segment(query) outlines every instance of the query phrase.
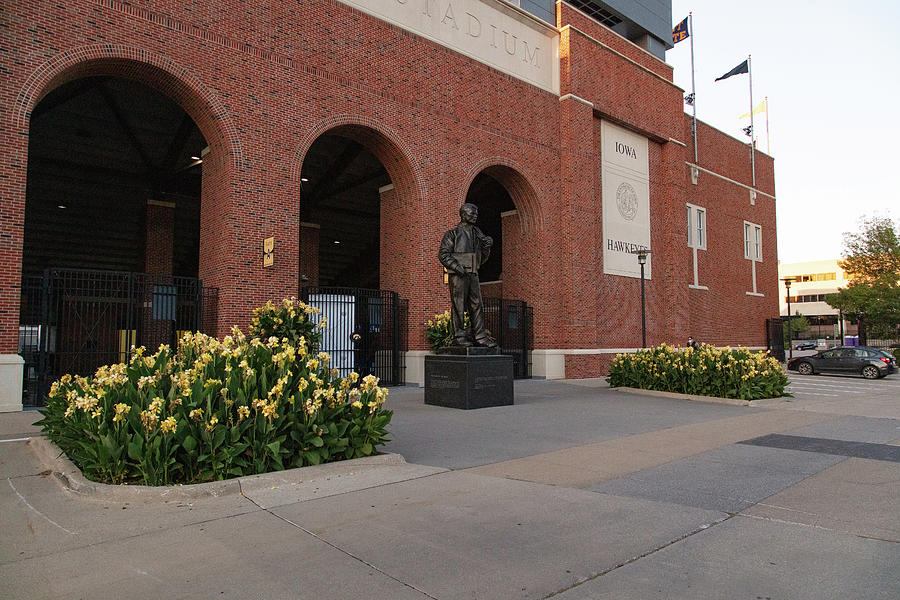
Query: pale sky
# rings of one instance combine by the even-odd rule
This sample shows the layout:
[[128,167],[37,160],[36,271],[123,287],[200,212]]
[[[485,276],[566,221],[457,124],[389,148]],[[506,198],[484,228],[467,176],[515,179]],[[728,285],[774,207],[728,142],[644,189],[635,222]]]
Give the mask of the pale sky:
[[[750,120],[737,118],[750,110],[748,75],[737,75],[718,82],[713,81],[751,56],[754,107],[768,96],[770,151],[775,160],[779,260],[785,263],[840,258],[844,231],[857,231],[860,216],[886,216],[900,222],[900,155],[896,146],[900,138],[900,69],[895,62],[900,55],[900,3],[895,0],[869,0],[849,3],[832,0],[758,0],[751,2],[712,0],[673,0],[673,26],[693,11],[697,118],[743,141],[749,141],[742,130]],[[667,62],[675,68],[674,82],[689,93],[691,89],[691,50],[689,37],[666,53]],[[766,151],[765,114],[754,115],[758,149]]]

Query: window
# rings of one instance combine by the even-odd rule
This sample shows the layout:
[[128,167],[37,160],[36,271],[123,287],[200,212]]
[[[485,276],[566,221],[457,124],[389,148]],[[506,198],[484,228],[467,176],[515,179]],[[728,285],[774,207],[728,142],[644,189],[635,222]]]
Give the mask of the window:
[[687,239],[689,247],[704,250],[706,249],[706,209],[695,205],[686,204],[687,226]]
[[706,250],[706,238],[707,234],[706,215],[706,209],[702,207],[686,203],[687,246],[692,249],[693,259],[693,284],[689,285],[690,288],[695,289],[708,290],[708,287],[700,285],[699,280],[698,255],[698,250]]
[[744,243],[745,259],[756,261],[762,261],[761,242],[761,226],[744,221]]

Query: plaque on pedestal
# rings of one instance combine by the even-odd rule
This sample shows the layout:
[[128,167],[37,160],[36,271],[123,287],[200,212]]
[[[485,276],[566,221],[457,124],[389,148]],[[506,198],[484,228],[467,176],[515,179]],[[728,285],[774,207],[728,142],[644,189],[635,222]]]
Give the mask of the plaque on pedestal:
[[469,409],[513,405],[513,356],[497,354],[497,348],[472,347],[447,349],[441,354],[425,356],[425,404],[452,408]]

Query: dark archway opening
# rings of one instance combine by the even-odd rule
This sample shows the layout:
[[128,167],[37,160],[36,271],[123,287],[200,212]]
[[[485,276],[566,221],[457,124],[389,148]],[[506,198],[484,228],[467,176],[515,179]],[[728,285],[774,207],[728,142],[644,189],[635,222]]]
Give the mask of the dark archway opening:
[[305,251],[316,256],[301,257],[301,286],[342,287],[376,289],[380,287],[380,188],[391,183],[388,173],[378,158],[361,144],[350,138],[332,134],[326,134],[319,137],[311,146],[304,159],[301,175],[301,254]]
[[124,78],[105,76],[77,79],[50,92],[37,105],[31,115],[23,257],[23,277],[34,276],[49,268],[71,268],[139,272],[149,272],[153,258],[148,256],[148,204],[172,209],[166,218],[174,221],[169,260],[155,270],[168,275],[197,277],[198,263],[202,155],[207,143],[191,117],[175,102],[141,83]]
[[18,352],[25,358],[24,404],[38,405],[51,381],[66,373],[88,375],[101,365],[128,360],[133,344],[155,348],[160,344],[173,344],[181,330],[209,330],[215,324],[216,290],[201,288],[198,276],[202,164],[207,142],[190,116],[174,101],[135,80],[111,76],[92,76],[71,81],[49,92],[35,107],[30,118]]
[[502,222],[501,214],[515,209],[515,205],[507,189],[496,179],[482,172],[473,180],[466,197],[466,202],[478,205],[478,227],[487,235],[493,238],[494,242],[490,257],[479,271],[479,277],[482,282],[498,282],[502,280],[503,255]]

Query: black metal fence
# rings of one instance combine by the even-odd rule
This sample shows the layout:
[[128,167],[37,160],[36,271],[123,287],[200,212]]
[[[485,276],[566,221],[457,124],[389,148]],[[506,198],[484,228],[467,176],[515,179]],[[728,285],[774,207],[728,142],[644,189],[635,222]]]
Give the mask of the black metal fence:
[[342,377],[354,370],[361,375],[375,374],[386,385],[402,385],[405,381],[405,354],[408,349],[408,301],[399,297],[396,292],[370,289],[331,287],[305,287],[300,291],[303,301],[321,310],[319,318],[327,318],[321,349],[330,355],[332,368],[337,368]]
[[217,318],[218,289],[205,287],[199,279],[122,272],[66,269],[49,269],[42,276],[24,277],[20,304],[19,352],[25,360],[23,406],[39,406],[52,381],[64,374],[92,375],[99,366],[130,360],[132,346],[144,346],[153,351],[161,344],[174,345],[182,331],[214,332]]
[[497,298],[483,298],[485,326],[496,340],[500,348],[500,353],[513,356],[514,377],[519,379],[529,377],[528,354],[531,347],[530,326],[531,312],[525,301]]
[[767,348],[774,357],[780,361],[785,361],[785,353],[783,331],[783,322],[781,318],[766,319],[766,344]]

